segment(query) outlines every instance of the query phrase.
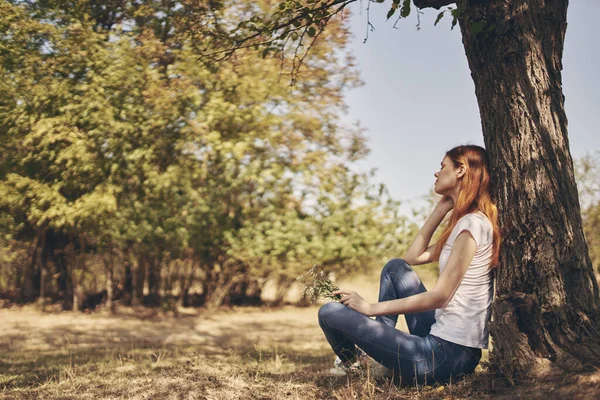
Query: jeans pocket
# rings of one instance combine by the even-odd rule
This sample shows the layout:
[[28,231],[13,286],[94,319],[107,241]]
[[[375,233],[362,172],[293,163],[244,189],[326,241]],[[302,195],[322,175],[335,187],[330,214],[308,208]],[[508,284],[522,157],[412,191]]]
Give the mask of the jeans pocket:
[[442,350],[444,346],[444,341],[437,337],[432,335],[428,335],[427,337],[430,342],[433,349],[437,351]]
[[434,336],[430,335],[427,337],[431,344],[431,357],[429,360],[428,365],[429,369],[428,373],[431,373],[438,369],[441,366],[446,363],[448,356],[448,352],[444,345],[444,341]]

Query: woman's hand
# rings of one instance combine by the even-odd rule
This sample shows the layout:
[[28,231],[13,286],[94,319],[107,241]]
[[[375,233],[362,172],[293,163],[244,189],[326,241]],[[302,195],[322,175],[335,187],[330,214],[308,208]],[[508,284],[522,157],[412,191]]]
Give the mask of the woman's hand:
[[332,293],[342,295],[340,302],[341,303],[356,311],[368,316],[371,316],[373,309],[373,305],[365,301],[357,292],[340,289]]
[[438,203],[436,207],[437,208],[445,212],[446,213],[454,208],[454,200],[449,196],[443,196]]

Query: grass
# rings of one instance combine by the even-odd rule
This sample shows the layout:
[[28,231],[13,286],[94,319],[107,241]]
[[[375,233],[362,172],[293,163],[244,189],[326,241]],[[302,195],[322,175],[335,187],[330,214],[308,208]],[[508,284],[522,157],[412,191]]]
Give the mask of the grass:
[[[118,315],[59,313],[40,313],[33,306],[0,310],[0,398],[7,399],[266,399],[272,400],[289,399],[419,399],[542,398],[595,398],[600,391],[600,374],[568,381],[554,387],[537,385],[509,388],[492,379],[481,366],[474,376],[458,383],[417,388],[401,388],[390,381],[377,381],[368,375],[334,379],[325,372],[331,367],[333,356],[316,321],[317,307],[304,308],[286,307],[277,309],[261,308],[239,308],[211,313],[195,310],[183,310],[179,318],[142,309],[120,309]],[[358,279],[339,285],[373,296],[370,285],[377,286],[372,280]]]
[[398,388],[391,382],[377,382],[369,377],[333,378],[326,374],[333,358],[317,325],[311,321],[316,315],[316,308],[299,309],[288,307],[279,310],[247,309],[219,312],[210,316],[158,317],[142,320],[130,317],[111,317],[67,313],[54,315],[42,314],[27,308],[1,311],[3,340],[0,370],[0,397],[8,399],[123,399],[336,399],[360,399],[431,398],[431,394],[440,394],[439,399],[452,392],[453,386],[415,390]]

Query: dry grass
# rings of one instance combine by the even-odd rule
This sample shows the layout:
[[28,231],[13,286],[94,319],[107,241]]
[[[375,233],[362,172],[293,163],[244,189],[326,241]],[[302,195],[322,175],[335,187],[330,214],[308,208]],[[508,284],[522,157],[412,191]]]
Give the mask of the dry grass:
[[[122,309],[117,317],[100,314],[41,313],[31,307],[0,310],[0,399],[303,399],[419,399],[516,398],[592,398],[599,393],[600,374],[587,377],[577,377],[556,387],[524,386],[517,389],[508,389],[494,381],[481,369],[473,377],[461,382],[438,387],[400,388],[390,381],[376,381],[370,377],[333,378],[325,374],[334,359],[316,320],[317,308],[242,308],[211,313],[189,310],[180,317],[154,315],[148,310]],[[371,280],[360,279],[343,285],[373,295],[369,286],[378,286]]]
[[[430,393],[438,393],[432,388],[417,390],[398,389],[392,382],[376,382],[368,377],[332,378],[325,373],[332,363],[332,355],[316,322],[316,308],[286,308],[275,310],[253,308],[219,312],[211,315],[188,316],[179,318],[157,317],[146,319],[65,313],[52,315],[40,313],[32,309],[0,310],[3,357],[0,367],[0,397],[23,399],[97,399],[159,399],[360,399],[429,398]],[[450,387],[442,389],[446,394],[452,391]]]

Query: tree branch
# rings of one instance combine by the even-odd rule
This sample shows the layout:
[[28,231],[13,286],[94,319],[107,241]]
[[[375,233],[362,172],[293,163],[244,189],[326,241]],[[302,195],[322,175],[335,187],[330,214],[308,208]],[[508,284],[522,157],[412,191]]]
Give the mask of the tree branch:
[[418,8],[420,9],[425,8],[431,8],[440,9],[441,7],[456,3],[456,0],[413,0],[414,5]]

